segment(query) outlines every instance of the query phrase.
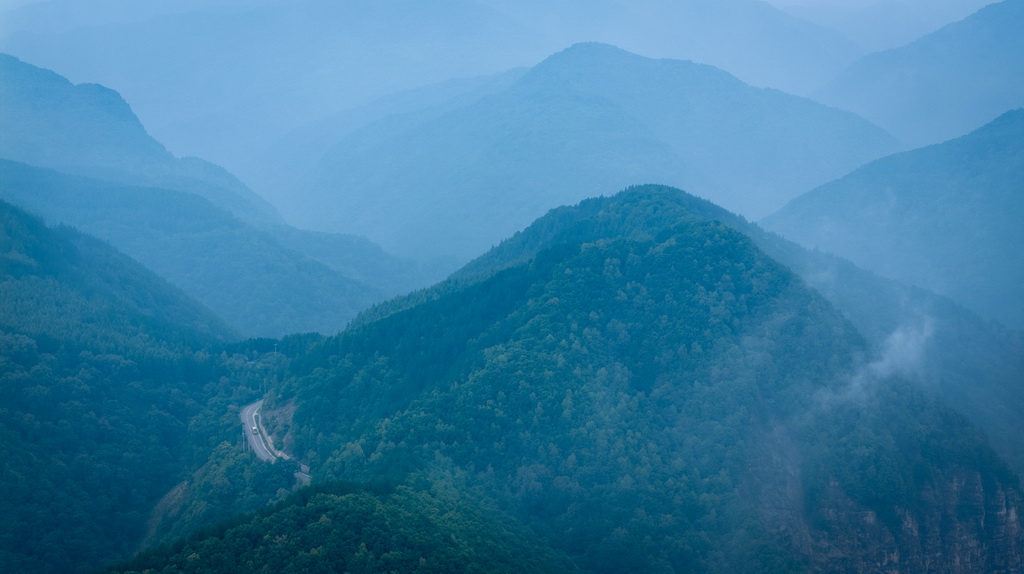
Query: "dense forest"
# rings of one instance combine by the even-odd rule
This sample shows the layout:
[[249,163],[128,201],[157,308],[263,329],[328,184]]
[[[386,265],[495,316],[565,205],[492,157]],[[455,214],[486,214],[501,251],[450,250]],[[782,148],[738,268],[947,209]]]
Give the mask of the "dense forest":
[[177,2],[15,0],[0,3],[0,556],[2,572],[144,574],[256,572],[904,573],[1009,574],[1024,571],[1024,333],[1019,295],[1024,125],[1020,24],[1024,0],[883,1],[866,5],[749,0],[348,2],[324,0],[181,0]]
[[[151,510],[172,486],[187,478],[188,468],[203,463],[219,440],[237,442],[235,418],[227,416],[232,406],[257,395],[262,377],[253,352],[227,346],[232,332],[206,309],[108,245],[68,228],[48,229],[40,220],[0,201],[0,289],[5,304],[0,309],[0,447],[5,465],[0,510],[5,518],[0,528],[0,562],[15,570],[30,572],[81,572],[136,553],[146,534]],[[236,489],[273,483],[262,469],[262,475],[233,483]],[[276,493],[276,488],[251,507],[259,508]],[[291,486],[290,472],[277,481],[283,486]],[[216,518],[231,516],[241,506],[234,506]]]
[[578,571],[567,557],[544,545],[534,534],[502,515],[499,509],[479,505],[452,490],[418,490],[405,486],[381,484],[367,485],[331,483],[308,488],[255,515],[242,516],[196,532],[186,540],[142,554],[129,562],[106,571],[112,573],[258,572],[303,573],[351,572],[356,573],[395,572],[425,573],[557,573]]
[[[295,417],[279,433],[291,450],[305,454],[320,478],[426,480],[478,493],[497,502],[572,557],[587,572],[678,570],[749,571],[828,567],[828,551],[851,553],[849,567],[864,568],[888,549],[902,555],[901,567],[923,563],[933,541],[906,529],[906,521],[977,541],[982,549],[972,559],[995,569],[1020,558],[1016,541],[1004,547],[958,507],[1018,504],[1017,479],[969,422],[895,372],[881,368],[865,341],[835,308],[736,231],[679,207],[702,202],[662,188],[647,188],[578,208],[592,216],[562,217],[575,222],[525,260],[329,339],[293,364],[293,376],[269,396],[280,405],[292,403]],[[830,540],[829,532],[855,527],[852,507],[879,517],[880,525],[856,551]],[[674,206],[673,222],[648,239],[609,237],[607,224],[620,217],[641,227]],[[788,500],[775,500],[785,478],[764,466],[766,456],[782,458],[800,485]],[[950,490],[965,471],[978,482],[969,502]],[[807,530],[808,540],[792,539],[793,530]],[[771,524],[781,514],[787,525]],[[937,507],[929,498],[946,497]]]

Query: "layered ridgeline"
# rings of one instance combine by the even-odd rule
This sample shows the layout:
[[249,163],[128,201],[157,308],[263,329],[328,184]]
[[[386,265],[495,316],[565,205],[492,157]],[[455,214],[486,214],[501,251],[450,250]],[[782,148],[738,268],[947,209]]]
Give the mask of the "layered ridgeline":
[[[0,562],[6,570],[27,573],[88,572],[130,557],[143,547],[171,540],[239,513],[262,508],[295,486],[294,464],[260,462],[238,443],[238,406],[257,399],[259,389],[285,369],[286,357],[306,348],[309,338],[292,337],[279,341],[253,341],[247,346],[222,344],[235,335],[212,313],[107,244],[68,228],[51,229],[16,207],[0,201],[0,407],[0,452],[5,464],[0,479]],[[336,521],[327,531],[347,541],[354,534],[374,549],[359,556],[363,563],[404,564],[402,557],[379,549],[429,550],[428,567],[480,564],[474,571],[496,571],[493,565],[543,564],[539,571],[569,571],[566,561],[519,527],[518,538],[509,538],[510,522],[489,517],[484,509],[448,493],[403,489],[396,491],[355,489],[340,498],[322,497],[343,494],[334,488],[301,510],[321,519],[325,508]],[[424,524],[437,525],[426,538]]]
[[217,316],[151,272],[101,241],[66,227],[50,230],[42,221],[7,203],[0,201],[2,219],[0,253],[3,264],[3,305],[0,309],[0,322],[7,328],[33,336],[56,336],[98,353],[111,352],[139,345],[164,346],[179,341],[211,343],[237,337]]
[[792,14],[838,31],[848,38],[871,50],[884,50],[902,46],[935,31],[948,24],[962,19],[989,4],[993,0],[948,0],[938,3],[927,0],[882,0],[873,2],[796,4],[785,6],[784,10]]
[[1024,275],[1024,262],[1018,255],[1024,240],[1024,196],[1024,110],[1016,110],[967,135],[947,142],[891,156],[871,163],[842,178],[807,193],[763,221],[764,225],[803,245],[839,255],[880,274],[948,296],[987,317],[1018,329],[1024,328],[1024,303],[1020,296]]
[[385,3],[320,0],[240,2],[232,0],[141,3],[130,0],[105,0],[85,7],[74,0],[50,0],[6,12],[0,32],[0,49],[81,80],[98,81],[125,94],[153,133],[176,152],[212,159],[251,180],[240,168],[269,137],[391,93],[453,78],[491,74],[516,66],[530,65],[574,42],[591,40],[606,41],[645,55],[702,61],[726,69],[750,82],[791,91],[814,88],[865,52],[838,34],[790,16],[766,3],[746,0],[658,0],[626,2],[621,0],[544,2],[496,0],[452,0],[429,6],[415,0],[395,0]]
[[293,366],[293,378],[271,392],[279,443],[309,461],[318,480],[381,478],[454,487],[489,499],[570,556],[585,572],[865,570],[961,567],[968,571],[1011,571],[1022,566],[1018,480],[969,422],[892,368],[894,357],[876,353],[832,305],[738,232],[707,217],[718,209],[670,189],[643,188],[553,212],[512,240],[524,248],[519,255],[495,253],[500,262],[401,311],[362,324],[328,340]]
[[778,208],[796,192],[839,176],[869,160],[900,148],[889,134],[856,116],[773,90],[755,88],[718,69],[685,61],[647,59],[603,44],[578,44],[538,64],[510,87],[460,106],[386,118],[345,137],[324,157],[310,184],[279,204],[291,220],[316,228],[363,234],[398,253],[419,255],[441,253],[466,259],[490,247],[555,206],[580,201],[586,194],[611,193],[640,181],[680,185],[744,215],[760,217]]
[[[238,399],[256,394],[233,386],[244,387],[243,369],[230,367],[209,351],[232,334],[212,313],[107,244],[66,228],[48,230],[40,220],[0,201],[0,443],[4,471],[0,477],[0,562],[8,572],[85,572],[134,553],[145,535],[150,508],[176,483],[184,478],[193,451],[209,452],[211,440],[221,439],[195,418],[219,391]],[[190,425],[198,427],[198,443],[188,436]],[[225,385],[221,377],[229,377],[235,384]]]
[[1024,0],[1005,0],[985,7],[968,17],[904,46],[867,56],[852,66],[814,95],[819,101],[853,111],[883,127],[907,143],[916,146],[941,142],[982,126],[1007,110],[1024,106],[1024,40],[1019,32],[1024,26]]
[[246,220],[281,222],[275,209],[220,167],[196,158],[176,158],[148,134],[125,100],[116,92],[98,84],[74,84],[56,73],[27,64],[8,54],[0,54],[0,75],[5,79],[0,88],[0,121],[4,134],[0,141],[0,157],[29,164],[131,185],[144,185],[194,193],[207,199],[217,206]]
[[69,224],[103,238],[152,269],[218,313],[243,335],[281,335],[299,331],[337,332],[366,305],[426,282],[418,265],[390,256],[364,238],[301,231],[283,224],[273,209],[223,170],[199,160],[175,158],[147,134],[124,101],[115,93],[96,85],[73,85],[54,73],[24,63],[8,56],[0,56],[4,76],[0,155],[16,161],[0,160],[0,196],[45,217],[48,222]]
[[184,290],[224,318],[240,334],[251,336],[282,336],[290,332],[319,331],[330,334],[339,330],[360,310],[385,296],[382,291],[343,275],[325,264],[286,247],[274,236],[249,225],[194,194],[164,189],[121,185],[106,181],[74,176],[0,159],[0,196],[46,218],[50,222],[67,224],[106,240]]

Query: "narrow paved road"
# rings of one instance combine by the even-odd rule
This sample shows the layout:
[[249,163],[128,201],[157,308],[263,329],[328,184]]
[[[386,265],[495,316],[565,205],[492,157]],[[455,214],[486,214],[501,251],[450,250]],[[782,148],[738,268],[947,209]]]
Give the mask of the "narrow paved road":
[[250,444],[259,459],[269,462],[274,462],[277,458],[269,449],[264,439],[264,432],[258,416],[264,400],[260,400],[243,407],[240,413],[240,417],[243,423],[243,427]]

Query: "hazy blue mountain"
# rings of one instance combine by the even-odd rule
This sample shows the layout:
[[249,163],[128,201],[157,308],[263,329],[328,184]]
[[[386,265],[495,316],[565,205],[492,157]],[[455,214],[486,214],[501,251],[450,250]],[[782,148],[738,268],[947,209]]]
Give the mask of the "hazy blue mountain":
[[860,2],[822,2],[794,3],[782,7],[785,11],[828,28],[832,28],[869,49],[879,51],[900,47],[951,23],[962,19],[992,2],[992,0],[945,0],[941,2],[926,0],[865,0]]
[[[1008,510],[1020,504],[1018,479],[988,447],[983,434],[892,363],[892,349],[872,349],[840,312],[742,234],[707,216],[720,209],[674,190],[650,186],[556,210],[487,256],[503,261],[497,268],[456,283],[400,311],[363,323],[329,339],[293,363],[292,377],[269,393],[280,443],[309,462],[320,480],[391,479],[479,493],[524,522],[587,572],[696,571],[876,571],[882,568],[950,568],[967,561],[971,572],[1020,567],[1021,519]],[[980,522],[985,508],[1007,508],[994,522]]]
[[60,337],[97,352],[112,351],[138,344],[162,344],[180,340],[214,342],[237,336],[212,312],[110,245],[66,227],[50,229],[40,220],[5,202],[0,200],[3,286],[0,326],[32,336]]
[[527,70],[518,68],[488,76],[455,79],[382,97],[368,104],[343,111],[330,117],[319,119],[286,134],[255,155],[240,168],[240,173],[270,201],[276,205],[293,206],[297,183],[304,181],[337,142],[365,126],[393,116],[435,117],[447,111],[473,102],[483,97],[502,90],[514,84]]
[[495,0],[489,3],[538,28],[562,45],[590,41],[609,43],[649,57],[687,59],[722,68],[750,83],[804,94],[832,75],[846,62],[851,62],[865,51],[862,47],[833,31],[792,16],[766,2],[754,0],[644,0],[628,2],[616,0],[587,1],[581,0],[553,3],[536,0]]
[[772,212],[798,191],[832,179],[865,162],[900,147],[892,137],[859,117],[773,90],[754,88],[715,68],[683,61],[646,59],[603,44],[580,44],[548,58],[507,89],[450,109],[387,117],[344,138],[324,158],[313,180],[295,190],[291,204],[281,206],[288,219],[315,228],[366,235],[391,251],[418,256],[442,254],[466,259],[516,231],[555,205],[575,202],[592,193],[611,193],[639,181],[677,184],[753,218]]
[[838,35],[754,0],[650,0],[642,2],[510,2],[503,0],[448,0],[427,4],[410,0],[333,2],[325,0],[239,2],[235,0],[208,2],[138,3],[131,0],[102,0],[85,6],[75,0],[49,0],[6,13],[0,27],[0,49],[64,73],[76,81],[95,81],[116,89],[128,99],[155,136],[177,154],[204,157],[241,174],[259,151],[293,129],[391,93],[455,78],[493,74],[510,68],[532,65],[565,46],[582,41],[605,41],[648,56],[690,59],[722,67],[752,83],[806,93],[866,52]]
[[195,195],[165,189],[134,187],[70,175],[0,159],[0,196],[45,217],[49,222],[68,224],[108,241],[211,308],[245,336],[277,336],[300,331],[337,332],[359,311],[384,296],[384,292],[347,276],[280,243],[270,232],[260,231]]
[[867,56],[852,66],[814,95],[819,101],[853,111],[878,124],[909,144],[924,145],[944,141],[980,127],[1006,111],[1024,105],[1024,38],[1019,32],[1024,26],[1024,0],[1006,0],[989,5],[961,21],[950,24],[908,45]]
[[1,49],[79,79],[88,79],[115,88],[131,102],[150,130],[176,153],[201,156],[233,169],[279,135],[315,120],[393,92],[453,78],[489,74],[536,61],[555,48],[539,48],[540,35],[501,13],[471,0],[448,0],[427,5],[413,0],[336,2],[322,0],[198,3],[149,9],[124,0],[107,2],[81,25],[65,25],[77,2],[56,0],[39,9],[15,15],[10,32],[0,43]]
[[[148,135],[125,101],[115,92],[94,84],[73,85],[61,76],[6,56],[0,56],[5,81],[0,89],[5,104],[0,112],[0,148],[12,158],[1,157],[0,195],[43,216],[52,223],[66,223],[95,234],[131,255],[216,311],[244,335],[282,335],[297,331],[336,332],[364,306],[385,297],[399,294],[436,280],[446,269],[433,270],[416,263],[391,256],[364,238],[302,231],[285,225],[272,207],[222,168],[194,158],[176,159]],[[61,171],[30,167],[28,163]]]
[[0,102],[0,157],[75,174],[91,176],[126,184],[157,186],[198,194],[243,219],[264,222],[281,221],[275,209],[222,168],[196,158],[176,158],[148,134],[127,103],[114,91],[96,84],[73,84],[58,74],[26,63],[6,54],[0,54]]
[[1024,196],[1024,110],[1018,109],[961,138],[880,159],[795,199],[783,209],[764,220],[764,225],[806,246],[840,255],[869,270],[952,297],[980,314],[1018,329],[1024,328],[1024,305],[1019,290],[1024,281],[1024,260],[1017,256],[1024,241]]

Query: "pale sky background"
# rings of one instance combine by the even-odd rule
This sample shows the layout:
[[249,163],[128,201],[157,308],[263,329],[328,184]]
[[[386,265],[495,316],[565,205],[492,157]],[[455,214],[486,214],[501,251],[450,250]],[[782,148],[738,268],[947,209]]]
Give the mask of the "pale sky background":
[[767,2],[778,7],[783,8],[798,5],[829,5],[849,7],[859,7],[871,5],[879,0],[764,0]]

